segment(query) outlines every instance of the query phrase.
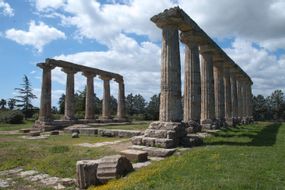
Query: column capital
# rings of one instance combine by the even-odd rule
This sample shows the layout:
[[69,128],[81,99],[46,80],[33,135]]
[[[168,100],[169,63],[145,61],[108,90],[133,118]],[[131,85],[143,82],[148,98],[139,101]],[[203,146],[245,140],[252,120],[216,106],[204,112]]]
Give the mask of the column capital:
[[178,25],[177,18],[178,20],[181,16],[181,9],[179,7],[175,7],[173,8],[168,9],[161,13],[152,17],[151,20],[153,22],[158,26],[156,27],[163,28],[171,26],[175,26],[177,29]]
[[39,63],[36,65],[42,69],[46,69],[51,70],[55,68],[56,66],[53,65],[49,63]]
[[201,45],[199,46],[199,50],[200,54],[213,54],[215,50],[214,47],[209,44],[205,45]]
[[63,68],[60,70],[67,74],[74,74],[78,72],[78,70],[73,68]]
[[88,78],[89,77],[95,77],[96,75],[96,74],[90,71],[84,71],[83,70],[82,75]]
[[100,78],[104,81],[109,81],[114,77],[108,76],[107,76],[101,75]]
[[205,42],[203,38],[200,34],[199,32],[192,30],[184,32],[182,32],[180,34],[180,41],[185,44],[189,46],[201,44],[204,44]]
[[123,77],[119,78],[115,78],[115,81],[118,83],[124,83],[124,81]]

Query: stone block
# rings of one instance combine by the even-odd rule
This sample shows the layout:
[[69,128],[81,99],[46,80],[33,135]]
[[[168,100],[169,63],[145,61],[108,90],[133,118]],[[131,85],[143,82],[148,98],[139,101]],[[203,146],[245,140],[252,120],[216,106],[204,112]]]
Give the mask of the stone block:
[[30,131],[29,134],[29,136],[36,137],[36,136],[40,136],[40,131]]
[[81,128],[79,129],[80,133],[81,134],[86,135],[90,135],[90,136],[98,134],[98,129],[94,128]]
[[19,132],[24,133],[28,133],[33,129],[29,128],[25,128],[27,129],[20,129]]
[[143,162],[147,161],[148,157],[147,159],[148,155],[146,151],[138,150],[130,149],[126,149],[128,150],[124,150],[119,153],[124,156],[131,161],[139,162]]
[[79,133],[73,132],[72,134],[72,138],[79,138]]
[[175,145],[173,140],[171,139],[162,139],[158,138],[156,139],[155,140],[155,146],[157,147],[164,148],[168,148],[166,149],[170,148],[173,148]]
[[134,170],[132,165],[130,161],[124,156],[118,155],[114,155],[112,156],[108,156],[101,158],[97,169],[97,177],[101,183],[105,183],[111,179],[116,179],[122,177],[126,175],[130,172]]
[[154,147],[155,145],[155,139],[157,138],[147,137],[143,137],[142,140],[142,144],[146,146],[149,146]]
[[50,134],[51,135],[59,135],[59,131],[57,130],[53,130],[55,131],[51,131]]
[[132,144],[137,145],[142,145],[142,140],[143,136],[134,136],[134,138],[133,136],[131,140]]
[[148,156],[157,157],[165,157],[170,156],[177,150],[175,149],[167,149],[154,147],[150,147],[135,145],[131,145],[133,146],[129,147],[130,149],[141,150],[146,151],[148,154]]
[[120,137],[131,137],[140,135],[142,133],[140,131],[130,130],[117,130],[117,136]]
[[77,184],[80,189],[86,189],[90,186],[92,185],[96,185],[100,184],[100,182],[97,178],[97,170],[99,162],[99,160],[80,160],[82,161],[77,161],[76,166],[76,180]]
[[146,137],[161,138],[167,138],[167,130],[161,130],[147,129],[146,131],[145,129],[144,136]]
[[104,129],[98,129],[98,134],[99,136],[108,137],[113,137],[118,136],[118,132],[116,131]]

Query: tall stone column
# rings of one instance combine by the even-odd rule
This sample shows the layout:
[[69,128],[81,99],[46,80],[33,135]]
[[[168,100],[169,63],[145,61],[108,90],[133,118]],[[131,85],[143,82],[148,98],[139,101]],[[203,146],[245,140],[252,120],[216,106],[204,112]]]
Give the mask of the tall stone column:
[[86,71],[82,73],[87,79],[86,97],[85,108],[85,119],[87,120],[91,120],[95,119],[94,114],[94,78],[96,75],[96,74]]
[[49,64],[48,60],[46,63],[41,63],[36,66],[40,67],[43,71],[42,78],[41,96],[40,105],[39,118],[38,120],[43,122],[47,122],[52,120],[51,115],[51,91],[52,87],[51,80],[51,70],[55,68],[53,65]]
[[224,88],[224,78],[223,80],[224,74],[224,60],[222,59],[216,59],[214,62],[214,83],[215,101],[215,113],[216,119],[220,122],[218,123],[222,126],[224,125],[225,117],[225,107]]
[[208,46],[200,46],[201,60],[201,123],[204,127],[208,128],[212,128],[213,122],[215,119],[215,109],[214,88],[213,67],[213,57],[212,52],[209,48]]
[[182,120],[182,113],[181,90],[181,70],[180,59],[179,44],[178,29],[176,25],[162,25],[162,43],[161,66],[161,78],[160,93],[161,91],[160,98],[160,107],[159,120],[163,122],[180,121]]
[[237,90],[236,75],[235,71],[232,71],[230,77],[231,88],[232,102],[232,111],[233,123],[234,121],[233,125],[237,124],[238,123],[237,119],[238,121],[238,99]]
[[65,101],[64,118],[67,120],[73,120],[75,119],[74,114],[74,75],[77,71],[75,69],[69,68],[64,68],[61,70],[67,74],[66,83],[66,92]]
[[180,36],[181,42],[185,43],[185,65],[184,88],[184,113],[183,120],[186,122],[200,124],[201,110],[201,84],[200,67],[199,52],[198,45],[196,41],[194,36],[186,32],[182,32]]
[[230,76],[230,72],[231,66],[228,64],[225,65],[224,75],[224,79],[225,97],[225,119],[227,124],[231,126],[233,124],[232,119],[232,107],[231,90]]
[[110,97],[110,80],[113,78],[106,76],[102,76],[100,77],[103,81],[103,85],[104,89],[103,96],[102,113],[102,115],[101,119],[106,120],[110,119],[111,118],[110,105],[111,98]]
[[248,86],[249,94],[249,117],[251,120],[252,122],[253,120],[253,109],[252,94],[252,86],[251,88],[252,83],[250,81]]
[[117,114],[116,119],[120,121],[126,120],[125,115],[125,93],[124,80],[122,79],[115,79],[118,84],[118,99]]
[[237,85],[238,101],[238,117],[239,121],[241,121],[243,116],[243,104],[242,89],[242,81],[240,79],[240,75],[238,78]]

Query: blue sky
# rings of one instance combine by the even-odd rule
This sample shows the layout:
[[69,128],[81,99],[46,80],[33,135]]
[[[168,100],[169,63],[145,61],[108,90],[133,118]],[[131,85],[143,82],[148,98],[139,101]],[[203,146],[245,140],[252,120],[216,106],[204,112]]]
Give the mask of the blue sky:
[[[0,79],[1,83],[0,98],[8,99],[16,95],[14,89],[19,86],[25,73],[32,82],[35,94],[40,95],[41,70],[36,67],[36,63],[42,62],[47,58],[54,58],[67,60],[80,64],[119,73],[124,76],[126,85],[126,93],[140,93],[147,99],[154,94],[159,92],[161,31],[148,18],[168,8],[179,5],[193,19],[226,51],[233,60],[251,76],[254,83],[253,88],[253,94],[269,95],[275,88],[284,90],[285,70],[285,2],[281,0],[250,0],[246,1],[234,0],[221,0],[213,2],[212,0],[179,0],[175,1],[167,0],[154,1],[150,0],[109,0],[105,1],[87,0],[22,0],[18,1],[12,0],[0,0],[0,50],[1,60]],[[57,104],[58,97],[65,91],[65,74],[56,68],[53,72],[53,105]],[[83,89],[85,82],[84,77],[78,72],[75,84],[77,90]],[[102,93],[102,82],[96,77],[95,82],[95,91],[100,97]],[[116,98],[117,92],[117,83],[111,82],[111,92]],[[181,55],[182,67],[184,58],[183,47],[181,43]],[[38,99],[33,104],[38,105]]]

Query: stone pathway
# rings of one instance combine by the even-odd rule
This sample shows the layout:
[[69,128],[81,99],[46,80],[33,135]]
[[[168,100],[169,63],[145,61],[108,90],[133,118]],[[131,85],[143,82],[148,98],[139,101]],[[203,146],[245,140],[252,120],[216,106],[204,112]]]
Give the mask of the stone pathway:
[[[20,168],[9,169],[11,170],[0,171],[0,188],[6,189],[10,189],[15,185],[20,185],[16,183],[18,182],[16,181],[23,180],[27,182],[33,186],[33,185],[43,187],[50,187],[56,189],[65,189],[69,187],[75,187],[75,179],[67,178],[65,178],[53,177],[47,174],[41,173],[37,171],[33,170],[23,170],[25,169],[18,167]],[[31,189],[35,189],[32,186]]]
[[94,144],[90,143],[86,143],[76,144],[76,146],[80,146],[84,147],[95,148],[108,145],[113,145],[123,142],[130,141],[127,139],[123,139],[125,140],[120,140],[103,142],[93,143]]

